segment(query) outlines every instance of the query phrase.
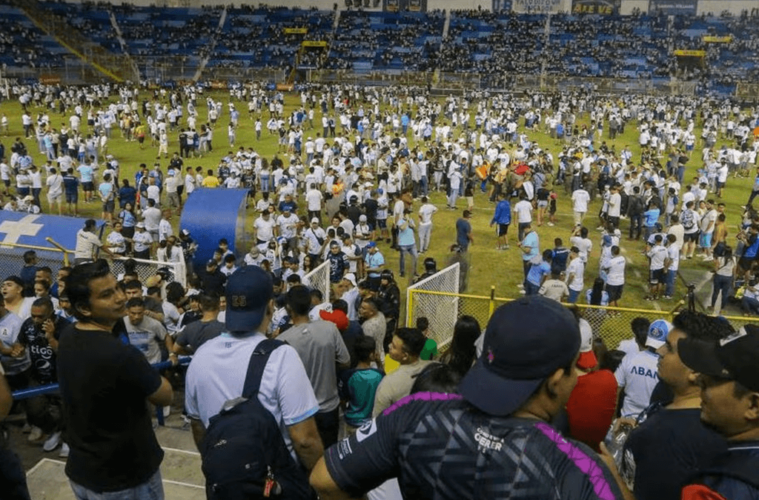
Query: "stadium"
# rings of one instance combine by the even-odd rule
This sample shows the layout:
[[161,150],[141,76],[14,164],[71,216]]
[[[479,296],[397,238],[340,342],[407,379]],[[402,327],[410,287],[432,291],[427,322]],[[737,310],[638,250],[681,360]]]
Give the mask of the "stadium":
[[[189,0],[88,2],[17,0],[0,4],[0,179],[3,183],[0,216],[4,311],[32,323],[34,299],[52,297],[57,316],[80,318],[60,305],[58,272],[103,256],[124,290],[125,274],[141,283],[166,331],[142,350],[174,389],[170,405],[151,403],[152,425],[163,457],[158,480],[168,498],[211,498],[184,398],[193,349],[179,347],[184,315],[202,317],[201,298],[190,308],[191,295],[223,297],[234,271],[248,267],[264,269],[273,282],[276,308],[265,333],[273,338],[296,326],[287,291],[305,284],[312,294],[311,319],[335,322],[351,354],[350,370],[358,363],[343,325],[365,323],[364,301],[385,319],[372,366],[389,373],[404,365],[392,354],[396,328],[426,326],[425,337],[437,346],[433,358],[452,366],[462,320],[483,332],[495,313],[527,296],[553,294],[584,320],[593,342],[618,355],[635,339],[635,320],[676,324],[681,311],[692,311],[741,333],[759,325],[756,247],[759,218],[751,203],[759,191],[756,157],[759,146],[759,1],[748,0],[370,0],[234,3]],[[3,329],[1,359],[14,396],[3,449],[18,456],[32,498],[84,498],[67,467],[67,430],[61,425],[58,380],[36,376],[38,354]],[[138,329],[124,313],[122,341],[134,344]],[[345,398],[340,393],[340,438],[346,435]],[[368,498],[401,498],[381,488]],[[48,271],[47,281],[28,274],[31,269]],[[624,391],[614,414],[624,415]],[[33,411],[46,429],[28,422]],[[18,280],[23,291],[4,293]],[[49,405],[29,410],[41,398]],[[217,319],[224,324],[224,301]]]

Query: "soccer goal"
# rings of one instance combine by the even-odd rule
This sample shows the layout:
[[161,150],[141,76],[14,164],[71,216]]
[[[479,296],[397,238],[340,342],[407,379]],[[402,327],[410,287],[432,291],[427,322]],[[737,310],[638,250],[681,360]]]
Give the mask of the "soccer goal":
[[331,302],[330,291],[331,291],[330,274],[330,262],[327,260],[318,266],[312,271],[305,275],[303,280],[303,284],[311,288],[320,290],[323,295],[323,302]]
[[458,318],[459,310],[459,291],[460,265],[456,263],[421,281],[407,288],[406,315],[406,326],[411,327],[416,325],[417,318],[426,317],[429,321],[431,336],[437,343],[439,349],[444,348],[451,342],[454,328]]

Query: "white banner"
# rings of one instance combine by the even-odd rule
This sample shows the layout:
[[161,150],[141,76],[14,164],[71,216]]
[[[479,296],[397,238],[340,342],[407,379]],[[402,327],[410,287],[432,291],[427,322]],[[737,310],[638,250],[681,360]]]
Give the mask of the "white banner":
[[513,11],[521,13],[559,13],[562,9],[562,0],[513,0]]

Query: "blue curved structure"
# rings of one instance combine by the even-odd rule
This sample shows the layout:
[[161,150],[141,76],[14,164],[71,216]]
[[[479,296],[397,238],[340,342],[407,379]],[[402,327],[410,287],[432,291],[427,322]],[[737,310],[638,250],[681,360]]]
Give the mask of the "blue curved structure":
[[199,245],[192,262],[196,269],[204,269],[206,263],[212,256],[221,238],[227,238],[230,250],[237,256],[246,251],[246,236],[244,231],[245,213],[245,206],[248,189],[200,188],[193,191],[184,205],[180,222],[180,229],[190,231],[190,237]]

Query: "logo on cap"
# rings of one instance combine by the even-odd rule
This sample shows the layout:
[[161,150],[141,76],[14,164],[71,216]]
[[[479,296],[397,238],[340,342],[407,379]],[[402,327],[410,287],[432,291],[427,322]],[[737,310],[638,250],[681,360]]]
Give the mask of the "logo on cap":
[[246,296],[242,295],[234,295],[230,297],[231,299],[231,306],[235,308],[242,308],[246,307]]

